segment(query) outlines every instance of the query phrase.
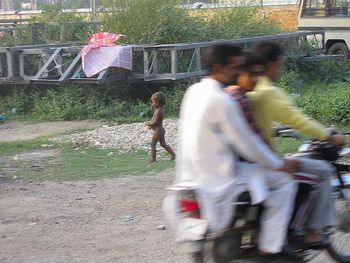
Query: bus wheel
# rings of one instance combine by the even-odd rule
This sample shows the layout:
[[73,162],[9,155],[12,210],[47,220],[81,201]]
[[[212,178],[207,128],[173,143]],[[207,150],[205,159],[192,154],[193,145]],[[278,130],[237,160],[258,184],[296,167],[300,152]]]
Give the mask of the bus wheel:
[[350,58],[350,52],[346,44],[344,43],[336,43],[332,45],[331,45],[329,49],[328,50],[327,54],[330,55],[341,55],[343,54],[347,57],[345,58]]

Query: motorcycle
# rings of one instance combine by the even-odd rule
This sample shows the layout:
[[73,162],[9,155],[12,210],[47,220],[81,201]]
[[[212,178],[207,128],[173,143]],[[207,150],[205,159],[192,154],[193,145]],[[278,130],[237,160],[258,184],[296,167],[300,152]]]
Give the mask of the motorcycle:
[[[197,190],[190,186],[173,187],[169,189],[175,191],[178,207],[179,221],[177,235],[180,235],[178,246],[181,250],[189,255],[193,263],[214,262],[218,263],[239,262],[254,262],[254,258],[257,258],[257,245],[260,217],[264,208],[262,204],[252,205],[248,191],[242,193],[234,203],[236,211],[230,227],[221,235],[213,237],[207,234],[208,224],[201,216],[200,203],[197,198]],[[294,156],[317,159],[327,161],[336,168],[336,174],[332,180],[332,197],[335,203],[337,218],[336,226],[325,229],[323,234],[328,237],[329,242],[324,249],[312,249],[304,247],[302,240],[304,236],[303,225],[306,220],[306,214],[300,218],[300,213],[310,201],[317,188],[310,183],[299,183],[299,187],[296,197],[295,206],[288,233],[288,243],[301,258],[300,262],[307,262],[311,260],[324,250],[335,260],[342,263],[350,263],[350,148],[333,146],[325,142],[314,140],[303,141],[295,130],[286,127],[276,129],[276,137],[289,137],[301,140],[303,142],[298,151]]]

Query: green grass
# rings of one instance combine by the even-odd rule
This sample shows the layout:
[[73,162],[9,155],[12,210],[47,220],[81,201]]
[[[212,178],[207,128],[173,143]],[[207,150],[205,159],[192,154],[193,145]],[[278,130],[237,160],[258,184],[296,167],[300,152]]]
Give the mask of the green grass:
[[98,149],[94,147],[75,148],[67,146],[60,150],[61,154],[55,167],[51,170],[52,178],[60,180],[90,179],[112,177],[117,177],[122,175],[141,174],[152,174],[161,172],[165,170],[174,168],[174,162],[168,161],[169,156],[158,156],[159,161],[155,163],[149,163],[150,156],[147,152],[143,151],[128,153],[123,153],[113,152],[112,150]]
[[41,136],[34,139],[24,140],[12,142],[0,142],[0,157],[19,153],[34,150],[38,150],[44,148],[40,145],[51,145],[56,144],[49,140],[53,137],[66,134],[77,133],[85,131],[90,130],[89,128],[75,128],[65,132],[58,132],[45,136]]
[[[57,151],[57,156],[51,157],[46,157],[38,161],[27,161],[13,160],[13,158],[7,158],[7,164],[2,166],[0,158],[0,169],[1,173],[10,177],[16,176],[17,178],[42,181],[46,180],[61,181],[109,178],[127,175],[149,174],[153,174],[168,170],[174,170],[175,162],[168,161],[169,157],[166,153],[160,152],[157,157],[159,161],[155,163],[149,163],[150,155],[147,151],[142,151],[127,153],[119,153],[115,150],[97,148],[93,146],[81,145],[78,147],[68,143],[51,143],[47,137],[42,137],[35,139],[15,142],[3,143],[0,144],[0,157],[14,156],[17,154],[43,149],[41,145],[46,144],[52,144],[54,149]],[[275,147],[281,155],[296,152],[301,143],[298,140],[289,138],[275,138]],[[344,126],[339,130],[346,131],[350,131],[350,126]],[[348,146],[350,143],[350,136],[348,136]]]
[[297,151],[299,146],[301,145],[301,142],[295,139],[289,138],[275,138],[274,144],[277,151],[282,155],[284,155],[288,153],[292,153]]
[[170,157],[166,154],[161,152],[157,155],[158,162],[154,163],[149,163],[150,155],[146,151],[142,151],[127,153],[122,153],[109,149],[101,149],[91,146],[83,146],[77,147],[68,143],[62,144],[52,143],[46,138],[40,138],[38,139],[0,144],[0,156],[14,156],[21,153],[39,150],[42,150],[42,144],[51,144],[57,152],[57,156],[51,157],[46,157],[42,159],[33,161],[21,161],[10,158],[7,161],[9,165],[3,167],[2,172],[6,175],[11,177],[15,176],[18,178],[32,180],[49,180],[60,181],[92,179],[116,177],[124,175],[139,174],[153,174],[174,168],[175,162],[168,161]]
[[41,145],[46,144],[51,144],[53,143],[48,140],[48,137],[39,137],[39,138],[28,140],[12,142],[4,142],[0,143],[0,156],[5,156],[12,155],[28,151],[42,149]]

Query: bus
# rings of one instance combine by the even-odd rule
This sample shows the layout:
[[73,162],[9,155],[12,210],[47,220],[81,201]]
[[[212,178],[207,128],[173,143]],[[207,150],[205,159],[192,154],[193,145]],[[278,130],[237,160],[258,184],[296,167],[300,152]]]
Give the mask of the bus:
[[350,45],[350,0],[301,0],[298,19],[298,30],[323,30],[325,33],[325,37],[324,41],[326,54],[331,55],[344,55],[348,58],[350,58],[350,53],[349,49]]

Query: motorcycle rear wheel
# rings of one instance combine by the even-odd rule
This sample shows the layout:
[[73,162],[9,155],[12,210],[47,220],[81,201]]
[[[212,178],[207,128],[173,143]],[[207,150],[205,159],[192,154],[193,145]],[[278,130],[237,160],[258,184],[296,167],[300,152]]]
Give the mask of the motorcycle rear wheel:
[[243,254],[246,250],[241,248],[242,229],[231,229],[227,231],[222,235],[218,237],[213,240],[209,241],[205,241],[204,245],[202,250],[196,253],[191,254],[191,263],[228,263],[239,259],[244,258]]
[[[329,235],[330,243],[327,249],[327,251],[332,258],[341,263],[350,263],[350,225],[348,230],[343,228],[348,226],[337,225]],[[348,206],[347,201],[341,192],[339,192],[335,203],[336,207],[337,219],[338,219],[345,215],[350,215],[349,204]],[[337,221],[339,225],[339,220],[337,220]]]

